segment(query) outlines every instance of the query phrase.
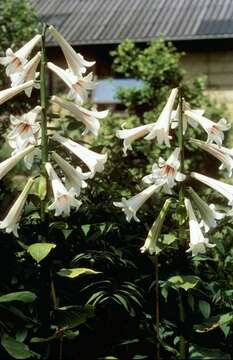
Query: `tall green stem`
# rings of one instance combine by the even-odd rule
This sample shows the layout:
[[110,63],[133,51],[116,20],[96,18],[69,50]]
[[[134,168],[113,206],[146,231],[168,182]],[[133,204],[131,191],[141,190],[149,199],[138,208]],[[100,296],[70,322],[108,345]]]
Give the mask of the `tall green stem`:
[[159,343],[160,335],[160,313],[159,294],[159,267],[158,254],[155,254],[155,298],[156,302],[155,306],[156,306],[155,310],[156,320],[156,335],[157,339],[156,348],[156,359],[159,360],[160,360],[160,341]]
[[[179,118],[178,139],[178,142],[180,150],[180,170],[183,174],[184,170],[184,145],[183,124],[183,118],[184,114],[183,107],[183,101],[181,89],[179,89],[179,107],[180,111]],[[181,333],[180,338],[180,355],[182,360],[186,360],[187,346],[186,341],[183,335]],[[179,297],[179,305],[178,303],[179,311],[179,316],[181,324],[182,325],[184,324],[185,320],[185,313],[182,299],[182,295],[180,292]],[[180,209],[184,201],[184,191],[183,184],[181,181],[181,185],[179,195],[179,199]],[[181,217],[179,227],[179,235],[180,241],[183,241],[183,234],[182,219],[182,215]],[[183,329],[180,330],[183,331]]]
[[[41,57],[40,80],[40,91],[41,113],[41,155],[42,159],[41,162],[41,174],[43,183],[45,188],[47,187],[47,177],[45,168],[45,164],[48,160],[48,149],[47,126],[47,105],[46,82],[46,63],[45,42],[45,38],[47,25],[45,23],[42,30],[41,49]],[[45,219],[46,199],[45,195],[41,202],[41,217],[42,223]]]
[[[159,303],[160,298],[159,277],[159,256],[157,252],[155,254],[155,259],[154,263],[155,267],[155,309],[156,323],[155,325],[157,341],[156,348],[156,360],[160,360],[160,306],[160,301]],[[171,199],[167,199],[164,204],[156,220],[152,226],[149,233],[154,239],[155,244],[156,244],[163,225],[167,212],[171,204]]]

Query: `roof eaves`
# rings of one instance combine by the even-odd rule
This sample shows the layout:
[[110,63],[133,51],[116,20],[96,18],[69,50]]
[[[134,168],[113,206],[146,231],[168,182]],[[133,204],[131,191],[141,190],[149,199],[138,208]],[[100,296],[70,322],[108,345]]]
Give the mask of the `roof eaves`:
[[[219,35],[204,35],[192,36],[176,37],[172,37],[166,36],[168,37],[163,37],[165,41],[191,41],[189,40],[198,41],[208,40],[225,39],[233,39],[233,34],[223,34]],[[125,40],[126,38],[125,39],[121,38],[122,39],[109,39],[105,40],[99,39],[101,40],[94,39],[96,40],[90,40],[75,42],[71,42],[72,47],[73,46],[87,45],[103,45],[118,44]],[[156,36],[152,38],[136,38],[138,39],[131,38],[129,39],[137,43],[149,42],[159,38],[161,35],[160,36]],[[47,43],[47,47],[57,47],[58,45],[54,43]]]

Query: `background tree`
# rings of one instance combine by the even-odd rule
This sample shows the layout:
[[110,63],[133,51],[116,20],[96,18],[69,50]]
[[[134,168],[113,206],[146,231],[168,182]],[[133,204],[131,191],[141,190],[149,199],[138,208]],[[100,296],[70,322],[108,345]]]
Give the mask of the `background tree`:
[[[2,0],[0,3],[0,56],[4,56],[7,48],[11,48],[14,50],[16,50],[22,46],[22,45],[35,35],[38,31],[38,19],[34,10],[31,4],[28,0]],[[11,102],[11,104],[4,104],[4,106],[1,106],[0,115],[6,111],[15,111],[24,110],[23,107],[25,107],[28,102],[24,96],[22,96],[15,101]],[[1,89],[8,87],[10,81],[5,77],[4,67],[1,66],[0,71],[0,85]]]

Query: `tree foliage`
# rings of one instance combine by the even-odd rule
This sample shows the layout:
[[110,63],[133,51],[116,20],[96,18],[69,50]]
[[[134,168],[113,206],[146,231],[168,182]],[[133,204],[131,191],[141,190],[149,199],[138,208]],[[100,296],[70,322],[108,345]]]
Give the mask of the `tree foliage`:
[[[18,49],[34,35],[38,32],[38,20],[34,10],[32,6],[28,0],[2,0],[0,3],[0,56],[5,56],[5,52],[7,48],[12,48],[13,51]],[[18,99],[18,104],[14,101],[1,107],[0,114],[8,110],[11,111],[20,111],[19,100]],[[7,87],[9,84],[9,80],[6,78],[4,69],[1,65],[0,72],[0,85],[1,89]],[[26,102],[24,97],[22,95],[21,104],[21,112],[25,107],[27,108]]]

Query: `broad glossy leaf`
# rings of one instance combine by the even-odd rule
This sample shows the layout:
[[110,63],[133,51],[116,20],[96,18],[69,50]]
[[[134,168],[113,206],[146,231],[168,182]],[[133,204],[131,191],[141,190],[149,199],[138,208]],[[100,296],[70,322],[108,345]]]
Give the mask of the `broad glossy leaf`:
[[211,308],[209,303],[205,301],[201,300],[199,302],[199,308],[202,314],[205,318],[209,318],[211,312]]
[[27,250],[30,255],[31,255],[33,259],[37,261],[37,263],[41,262],[45,257],[47,257],[51,250],[56,247],[56,245],[51,243],[35,243],[31,245],[30,245]]
[[206,348],[195,345],[190,347],[190,355],[189,359],[194,359],[198,360],[202,359],[215,360],[219,359],[230,360],[231,358],[230,354],[223,352],[220,350],[216,348]]
[[25,303],[29,303],[33,302],[36,298],[37,297],[33,292],[27,291],[18,291],[20,292],[16,292],[10,293],[0,296],[0,303],[4,303],[14,301],[19,301]]
[[185,290],[186,291],[195,287],[199,281],[200,279],[199,277],[191,275],[186,275],[180,276],[182,275],[177,275],[168,279],[168,282],[175,286],[177,288],[181,288]]
[[15,359],[28,359],[35,358],[39,359],[40,357],[40,355],[32,351],[28,348],[28,346],[23,343],[18,341],[11,337],[7,336],[3,336],[3,337],[1,340],[1,344],[8,353]]
[[67,277],[73,279],[78,277],[82,275],[90,275],[99,274],[100,272],[95,271],[91,269],[85,268],[73,268],[69,269],[63,268],[58,272],[58,276],[59,275],[63,277]]
[[81,306],[77,306],[73,305],[75,306],[68,306],[59,308],[55,310],[54,315],[55,319],[55,323],[60,327],[64,327],[68,329],[70,329],[78,326],[86,322],[88,318],[90,318],[94,316],[94,307],[90,305],[86,305],[82,307]]

